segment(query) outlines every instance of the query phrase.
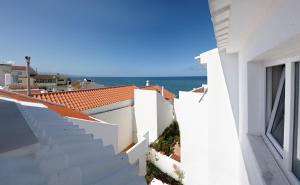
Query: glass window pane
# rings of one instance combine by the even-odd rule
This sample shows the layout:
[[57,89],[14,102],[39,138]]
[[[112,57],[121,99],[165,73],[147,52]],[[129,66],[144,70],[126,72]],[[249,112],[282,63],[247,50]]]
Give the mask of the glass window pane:
[[299,122],[298,116],[299,112],[299,63],[296,63],[295,66],[295,85],[294,104],[294,129],[293,148],[293,159],[292,170],[295,175],[299,180],[300,178],[300,142]]
[[281,147],[283,146],[284,127],[284,116],[285,98],[285,87],[283,84],[283,88],[281,93],[279,102],[276,113],[273,124],[271,131],[272,136],[273,136]]
[[266,133],[271,142],[274,146],[277,151],[282,155],[283,155],[284,130],[284,126],[285,104],[285,69],[284,65],[278,65],[280,66],[275,66],[267,68],[266,97],[267,102],[266,107]]

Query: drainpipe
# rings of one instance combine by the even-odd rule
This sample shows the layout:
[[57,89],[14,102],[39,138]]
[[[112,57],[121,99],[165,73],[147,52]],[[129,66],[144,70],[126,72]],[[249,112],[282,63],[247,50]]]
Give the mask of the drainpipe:
[[25,60],[27,65],[27,95],[30,96],[31,96],[30,83],[30,70],[29,72],[30,68],[30,61],[31,57],[29,56],[25,56]]
[[164,95],[164,86],[161,87],[161,93],[163,97]]

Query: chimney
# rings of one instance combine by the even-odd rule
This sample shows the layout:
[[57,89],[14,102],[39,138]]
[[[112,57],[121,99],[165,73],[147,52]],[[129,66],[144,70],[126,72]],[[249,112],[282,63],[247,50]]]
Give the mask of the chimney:
[[146,86],[149,86],[149,80],[146,81]]
[[164,95],[164,86],[161,87],[161,93],[163,97]]
[[25,56],[25,61],[27,65],[27,95],[30,96],[31,96],[30,83],[30,61],[31,57],[29,56]]

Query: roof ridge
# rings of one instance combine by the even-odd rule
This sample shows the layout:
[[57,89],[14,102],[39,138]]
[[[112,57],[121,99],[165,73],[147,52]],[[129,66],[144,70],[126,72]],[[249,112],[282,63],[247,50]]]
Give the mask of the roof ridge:
[[[10,94],[10,93],[14,95],[29,99],[33,101],[35,101],[35,103],[46,103],[58,106],[65,107],[64,105],[53,102],[47,101],[46,100],[33,97],[24,95],[22,94],[10,91],[2,90],[0,88],[0,92],[1,92],[5,94]],[[34,95],[36,95],[35,93]]]
[[34,95],[43,95],[50,94],[48,95],[53,94],[67,94],[81,92],[93,91],[105,89],[119,88],[124,87],[132,87],[130,86],[137,88],[135,87],[138,87],[133,84],[130,84],[128,85],[111,86],[99,88],[91,89],[84,89],[69,91],[52,92],[51,92],[36,94]]
[[[9,91],[4,90],[0,90],[0,97],[2,92],[6,97],[20,101],[36,103],[40,103],[46,106],[53,111],[65,117],[70,117],[87,120],[92,121],[97,121],[92,117],[81,112],[77,110],[75,110],[64,105],[53,102],[31,97],[21,94]],[[20,99],[12,97],[11,95],[20,97],[24,99]],[[56,108],[52,107],[54,106],[58,107]],[[68,111],[65,113],[62,112],[66,112],[64,110]],[[57,109],[57,108],[61,108],[62,109]]]

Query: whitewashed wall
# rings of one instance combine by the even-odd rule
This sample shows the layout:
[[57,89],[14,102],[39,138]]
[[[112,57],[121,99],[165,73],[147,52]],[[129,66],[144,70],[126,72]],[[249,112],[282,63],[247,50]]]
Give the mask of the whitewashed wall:
[[179,99],[175,99],[174,106],[177,119],[179,126],[181,138],[181,160],[182,168],[185,174],[184,184],[195,185],[209,185],[208,174],[209,174],[208,167],[208,152],[209,148],[208,143],[208,104],[207,95],[199,102],[204,93],[187,92],[179,91]]
[[140,176],[145,176],[146,174],[147,169],[146,162],[146,155],[148,151],[149,141],[149,136],[147,132],[144,136],[138,137],[138,142],[126,152],[128,155],[130,165],[131,164],[136,164],[138,165],[139,173]]
[[158,136],[162,134],[162,133],[165,129],[166,128],[171,124],[174,118],[173,113],[174,112],[173,108],[173,104],[172,104],[168,101],[162,96],[158,92],[157,97],[157,132]]
[[104,145],[111,145],[114,147],[116,154],[118,151],[118,126],[113,124],[102,122],[90,121],[72,118],[67,118],[76,125],[77,125],[81,128],[85,129],[86,133],[93,134],[95,140],[96,139],[102,139]]
[[160,94],[155,91],[151,90],[147,90],[135,89],[134,91],[135,113],[137,132],[138,135],[143,135],[149,132],[149,141],[150,143],[156,140],[160,133],[172,122],[173,116],[173,107],[171,103],[163,98]]
[[181,163],[169,157],[158,152],[153,149],[149,149],[148,158],[150,161],[154,163],[157,168],[158,168],[163,172],[174,178],[174,179],[178,181],[182,181],[181,177],[178,176],[179,173],[183,173],[183,178],[185,174],[182,169]]
[[179,99],[175,101],[175,109],[180,128],[181,138],[182,163],[186,176],[184,180],[185,184],[198,185],[216,185],[220,184],[225,185],[245,185],[249,184],[240,145],[238,132],[239,126],[237,121],[238,117],[238,83],[236,83],[238,78],[236,56],[231,56],[221,61],[219,55],[218,50],[214,49],[200,55],[201,63],[207,64],[208,84],[208,93],[200,100],[202,93],[197,94],[190,92],[180,92]]
[[122,108],[93,115],[95,117],[106,122],[114,124],[118,126],[118,150],[119,152],[123,150],[128,146],[133,143],[134,139],[133,133],[134,115],[133,107],[131,106]]
[[[246,173],[239,140],[237,123],[235,121],[233,106],[231,106],[229,92],[234,92],[234,90],[238,84],[230,83],[232,84],[226,83],[226,76],[232,75],[231,79],[238,78],[232,63],[220,60],[219,54],[217,49],[207,51],[208,55],[200,59],[207,61],[209,103],[208,106],[209,133],[208,137],[209,145],[209,180],[211,184],[226,184],[230,185],[237,184],[235,185],[243,184],[247,185],[249,182]],[[227,88],[233,89],[232,91]],[[233,59],[232,62],[236,62]]]
[[157,96],[157,92],[149,90],[145,90],[135,89],[134,92],[134,100],[135,104],[134,106],[136,122],[137,132],[138,135],[143,135],[149,132],[149,141],[150,143],[154,141],[157,137],[157,105],[156,100]]

